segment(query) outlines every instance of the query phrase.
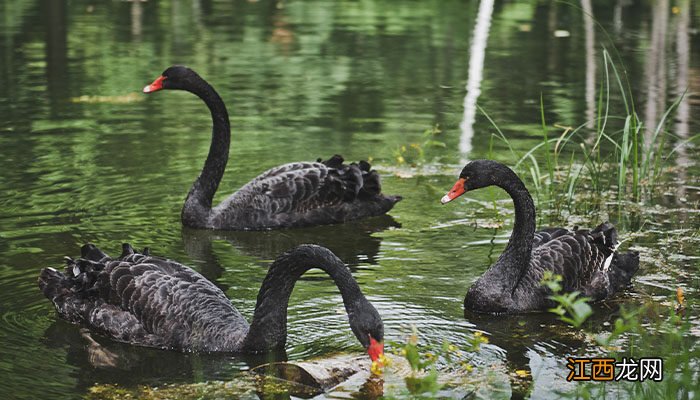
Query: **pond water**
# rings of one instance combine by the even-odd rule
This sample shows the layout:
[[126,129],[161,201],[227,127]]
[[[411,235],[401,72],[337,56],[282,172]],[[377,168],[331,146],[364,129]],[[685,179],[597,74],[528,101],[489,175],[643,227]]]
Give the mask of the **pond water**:
[[[269,260],[298,243],[316,243],[329,247],[345,261],[383,317],[387,341],[402,342],[415,326],[422,344],[433,347],[447,340],[461,347],[478,330],[490,340],[469,362],[497,374],[491,391],[505,397],[555,397],[552,388],[567,390],[565,356],[586,353],[592,345],[548,314],[464,318],[462,302],[468,287],[496,258],[506,243],[513,221],[512,206],[503,192],[485,190],[443,207],[438,200],[451,187],[465,159],[492,157],[512,165],[517,161],[476,104],[492,117],[519,155],[541,141],[540,98],[552,136],[595,118],[599,91],[606,72],[603,49],[608,49],[628,82],[642,122],[654,127],[672,102],[687,89],[687,95],[665,127],[679,137],[668,142],[673,147],[700,131],[700,41],[700,7],[691,1],[584,1],[571,5],[553,2],[465,1],[396,2],[390,1],[180,1],[166,2],[24,1],[2,0],[0,8],[0,398],[73,398],[86,395],[95,384],[115,384],[123,387],[226,380],[270,357],[209,356],[134,348],[93,337],[120,358],[113,366],[97,364],[78,328],[58,319],[49,301],[42,296],[35,281],[42,266],[60,267],[64,256],[77,256],[82,243],[91,242],[114,254],[125,241],[192,266],[225,290],[237,308],[249,318]],[[208,151],[211,119],[203,104],[191,94],[173,91],[144,96],[139,91],[173,63],[187,64],[215,86],[228,106],[233,132],[230,161],[216,199],[221,199],[265,169],[283,163],[341,154],[348,160],[370,159],[383,178],[384,192],[405,196],[389,216],[336,226],[272,232],[227,233],[182,229],[179,217],[182,202]],[[541,224],[592,225],[609,218],[627,239],[622,247],[640,250],[643,259],[632,289],[596,311],[594,319],[601,328],[614,319],[614,305],[664,300],[680,285],[691,298],[699,293],[699,156],[693,143],[669,156],[665,187],[640,203],[609,203],[553,216],[543,202]],[[331,280],[312,272],[295,287],[289,310],[289,337],[284,358],[299,360],[341,352],[360,352]],[[624,110],[620,91],[610,91],[611,115]],[[426,143],[425,132],[433,130],[436,144]],[[594,15],[600,25],[591,22],[581,8]],[[527,370],[526,380],[514,372]]]

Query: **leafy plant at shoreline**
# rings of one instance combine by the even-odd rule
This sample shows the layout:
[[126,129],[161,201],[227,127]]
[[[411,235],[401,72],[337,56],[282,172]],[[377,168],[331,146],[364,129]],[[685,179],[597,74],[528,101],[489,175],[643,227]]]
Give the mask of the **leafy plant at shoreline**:
[[425,149],[430,148],[445,148],[446,144],[443,142],[436,139],[442,132],[438,123],[431,128],[424,131],[422,136],[424,140],[420,143],[411,143],[407,145],[403,145],[394,151],[394,157],[399,165],[407,164],[411,166],[415,166],[425,161]]
[[[575,193],[582,182],[589,184],[588,190],[601,199],[606,192],[614,191],[619,202],[629,198],[638,201],[645,195],[651,195],[663,172],[664,165],[680,147],[684,146],[700,137],[696,135],[684,140],[676,137],[664,129],[672,114],[686,95],[681,95],[668,107],[655,127],[644,126],[637,115],[632,97],[608,52],[603,50],[605,75],[600,87],[597,104],[598,116],[592,121],[587,121],[576,127],[553,126],[563,131],[555,136],[551,135],[545,119],[544,100],[540,97],[540,113],[542,132],[542,140],[523,154],[516,152],[505,134],[483,108],[478,108],[495,130],[494,136],[504,142],[509,150],[517,159],[514,168],[524,168],[529,175],[539,203],[552,201],[555,215],[560,215],[560,205],[558,199],[564,198],[566,204],[571,210]],[[625,116],[610,116],[611,83],[617,86],[625,111]],[[669,138],[673,138],[678,142],[672,149],[668,146]],[[593,131],[587,128],[595,124]],[[619,129],[613,130],[615,124]]]
[[[444,341],[440,347],[431,351],[421,349],[418,343],[418,334],[415,326],[404,344],[393,344],[397,349],[396,354],[403,356],[410,367],[412,373],[404,378],[405,386],[410,396],[423,396],[434,397],[444,386],[439,380],[438,363],[444,363],[448,369],[455,366],[468,372],[472,371],[473,367],[468,361],[458,362],[458,359],[465,359],[462,351],[448,341]],[[488,343],[488,339],[481,333],[477,331],[467,340],[466,352],[479,353],[482,344]]]
[[545,271],[542,279],[541,284],[549,288],[553,293],[549,298],[555,302],[557,306],[548,310],[548,311],[557,315],[560,320],[577,328],[579,328],[593,313],[592,309],[588,303],[590,299],[586,297],[580,296],[580,292],[576,291],[568,293],[562,293],[562,288],[560,283],[562,279],[561,275],[554,274],[550,271]]
[[651,300],[640,307],[632,308],[622,306],[619,311],[620,317],[616,319],[610,333],[599,334],[594,338],[601,348],[610,352],[606,355],[620,361],[623,357],[637,359],[657,356],[663,360],[663,379],[659,381],[650,381],[636,382],[618,381],[613,394],[608,386],[591,383],[579,384],[572,394],[577,398],[603,398],[608,394],[634,399],[650,399],[673,398],[686,399],[698,397],[698,388],[697,383],[700,379],[700,347],[697,340],[698,332],[693,328],[692,317],[686,314],[686,309],[695,309],[697,305],[685,301],[682,289],[678,288],[676,298],[665,301]]
[[[584,398],[605,398],[609,393],[619,397],[622,392],[628,399],[693,398],[697,395],[697,386],[692,384],[700,380],[700,372],[697,368],[700,357],[700,347],[697,340],[698,332],[693,333],[692,319],[686,316],[686,309],[694,307],[686,304],[682,288],[678,288],[674,300],[665,302],[651,301],[638,307],[628,308],[622,305],[619,310],[619,317],[615,320],[609,333],[600,333],[594,336],[594,340],[604,354],[598,354],[599,357],[613,358],[617,360],[659,357],[663,359],[663,378],[660,382],[650,380],[639,382],[618,381],[614,389],[608,385],[600,385],[592,382],[578,383],[573,391],[561,393],[567,397]],[[559,305],[549,310],[574,328],[580,328],[592,312],[585,297],[579,297],[578,293],[561,294],[560,276],[547,272],[542,280],[542,284],[548,287],[555,294],[549,297]]]
[[406,387],[411,394],[419,394],[430,393],[435,394],[443,386],[438,383],[438,373],[435,365],[436,357],[431,354],[422,356],[419,352],[417,342],[417,336],[414,332],[409,338],[406,344],[403,348],[402,353],[408,362],[411,368],[411,375],[405,378]]

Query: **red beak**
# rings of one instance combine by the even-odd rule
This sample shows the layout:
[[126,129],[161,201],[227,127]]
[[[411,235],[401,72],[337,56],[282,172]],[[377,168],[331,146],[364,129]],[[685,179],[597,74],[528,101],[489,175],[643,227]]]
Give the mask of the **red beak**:
[[377,361],[379,357],[383,354],[384,348],[384,344],[381,342],[376,341],[373,337],[370,336],[370,344],[367,350],[368,353],[372,361]]
[[152,84],[145,86],[143,90],[144,93],[151,93],[163,89],[162,85],[163,81],[167,78],[164,76],[159,76],[158,78],[154,80]]
[[465,178],[460,178],[454,185],[453,187],[446,195],[441,198],[441,204],[445,204],[464,194],[467,191],[464,187],[466,181]]

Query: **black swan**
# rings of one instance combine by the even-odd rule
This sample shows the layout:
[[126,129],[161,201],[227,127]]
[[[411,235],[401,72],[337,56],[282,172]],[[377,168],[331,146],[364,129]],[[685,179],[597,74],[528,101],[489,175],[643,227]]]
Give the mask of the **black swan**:
[[123,252],[119,258],[111,258],[92,244],[85,244],[81,250],[81,258],[75,260],[68,258],[65,274],[49,267],[41,271],[38,282],[43,294],[52,301],[60,317],[70,322],[84,325],[117,341],[143,346],[184,351],[209,352],[255,353],[283,348],[287,335],[287,305],[296,281],[310,268],[320,268],[332,277],[341,293],[352,331],[374,361],[383,354],[383,323],[374,306],[367,300],[347,267],[328,248],[312,245],[301,245],[281,255],[272,263],[259,291],[252,321],[250,325],[220,289],[194,270],[175,261],[149,255],[148,249],[139,254],[128,244],[123,244]]
[[513,199],[515,211],[515,221],[513,231],[507,246],[499,258],[470,288],[464,302],[465,310],[488,313],[515,313],[538,310],[544,310],[553,306],[552,301],[547,297],[552,294],[540,283],[544,272],[549,270],[562,276],[562,289],[567,292],[578,291],[595,301],[602,300],[628,285],[639,266],[639,256],[637,252],[617,253],[616,249],[618,244],[616,228],[607,221],[592,230],[549,228],[535,232],[535,207],[531,196],[523,183],[511,169],[500,163],[490,160],[475,160],[465,165],[454,187],[440,200],[442,204],[448,203],[468,191],[495,185],[505,190]]
[[325,161],[288,163],[268,170],[255,178],[212,209],[212,200],[224,173],[228,158],[230,139],[230,125],[226,107],[215,89],[192,70],[183,66],[172,66],[152,83],[143,89],[144,93],[150,93],[164,89],[183,90],[191,92],[201,98],[209,108],[213,120],[212,141],[204,167],[188,193],[181,215],[182,223],[187,227],[235,230],[258,230],[319,225],[338,223],[386,213],[400,200],[401,196],[386,196],[381,193],[380,177],[366,161],[344,165],[342,156],[336,155]]

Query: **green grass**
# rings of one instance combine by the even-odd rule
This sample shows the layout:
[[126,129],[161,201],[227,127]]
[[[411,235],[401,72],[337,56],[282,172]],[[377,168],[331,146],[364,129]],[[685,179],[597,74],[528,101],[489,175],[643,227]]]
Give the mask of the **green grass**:
[[[452,395],[449,387],[455,383],[444,383],[450,379],[440,382],[440,378],[452,374],[453,376],[468,375],[473,371],[474,367],[471,362],[480,351],[483,344],[488,343],[488,339],[479,331],[474,332],[461,348],[447,341],[438,346],[432,345],[419,345],[417,329],[413,327],[412,332],[406,339],[405,343],[396,342],[391,344],[395,350],[393,355],[405,358],[411,373],[403,378],[404,387],[395,389],[384,394],[383,398],[387,399],[402,398],[419,399],[444,398]],[[448,391],[439,395],[438,391],[447,387]]]
[[697,397],[700,378],[700,350],[697,339],[697,333],[693,333],[692,317],[684,311],[694,309],[693,304],[684,304],[684,300],[672,298],[665,302],[650,301],[642,306],[631,309],[622,307],[610,333],[600,334],[595,338],[601,350],[599,356],[614,358],[619,361],[624,357],[638,360],[643,357],[659,357],[663,359],[663,380],[659,382],[651,381],[637,382],[619,381],[611,384],[599,383],[589,383],[577,384],[575,389],[568,397],[587,399],[598,399],[608,397],[638,399],[688,399]]
[[[635,106],[628,88],[607,50],[603,50],[604,77],[600,84],[597,103],[597,115],[594,121],[586,121],[575,127],[552,126],[561,132],[554,135],[545,118],[544,99],[540,97],[541,141],[523,153],[517,152],[493,118],[482,107],[478,108],[495,130],[492,136],[502,141],[517,161],[513,167],[531,184],[540,207],[553,210],[556,216],[564,205],[571,211],[576,193],[587,193],[598,199],[608,198],[610,193],[615,193],[616,200],[621,204],[627,201],[639,202],[652,198],[664,173],[666,164],[679,148],[700,137],[696,135],[686,140],[681,140],[666,129],[668,122],[685,95],[679,96],[667,109],[656,126],[644,126],[635,111]],[[624,115],[614,116],[610,114],[612,89],[616,89],[624,110]],[[591,130],[586,127],[590,125],[596,126]]]
[[[540,97],[541,140],[525,152],[518,152],[492,117],[482,108],[478,108],[494,128],[493,139],[502,141],[515,160],[514,168],[530,187],[540,209],[559,219],[563,208],[575,213],[611,201],[621,207],[632,202],[653,203],[654,198],[667,183],[668,164],[680,147],[698,139],[700,134],[683,140],[670,132],[667,126],[684,97],[685,92],[669,105],[656,126],[644,126],[636,112],[629,85],[608,51],[603,50],[604,74],[597,93],[597,115],[593,121],[586,121],[575,127],[564,127],[548,124],[545,118],[544,98]],[[638,305],[620,308],[618,317],[608,332],[595,335],[602,329],[587,320],[593,312],[588,300],[577,293],[561,293],[557,277],[549,276],[544,283],[554,292],[550,298],[557,304],[550,311],[571,328],[590,337],[594,347],[586,346],[586,356],[609,357],[621,361],[623,357],[662,357],[664,364],[663,381],[576,383],[572,391],[560,394],[564,397],[587,399],[620,398],[640,399],[697,398],[700,385],[700,350],[691,312],[695,307],[683,304],[682,295],[665,302],[651,299],[638,301]],[[621,115],[613,115],[611,109],[620,109]],[[615,98],[622,104],[612,104]]]
[[675,297],[665,302],[660,302],[651,300],[639,307],[629,308],[622,306],[610,332],[594,334],[594,325],[585,326],[584,323],[592,313],[592,308],[587,303],[588,299],[579,296],[578,292],[562,293],[560,284],[561,277],[550,274],[543,278],[542,284],[550,288],[553,294],[550,298],[558,305],[550,311],[562,321],[577,329],[582,328],[587,335],[593,338],[597,346],[596,357],[605,358],[612,358],[619,362],[623,360],[657,357],[663,359],[663,378],[660,382],[648,380],[641,382],[632,382],[623,380],[608,382],[576,382],[573,391],[561,393],[564,397],[580,399],[626,398],[633,399],[687,399],[696,397],[700,378],[700,347],[693,331],[692,319],[685,311],[694,309],[693,305],[686,304],[682,290],[679,288]]

